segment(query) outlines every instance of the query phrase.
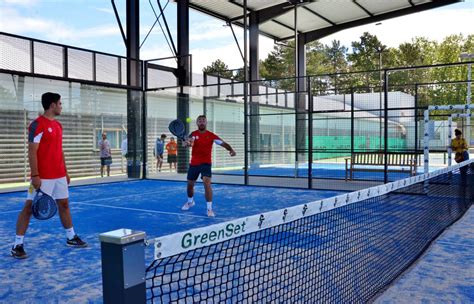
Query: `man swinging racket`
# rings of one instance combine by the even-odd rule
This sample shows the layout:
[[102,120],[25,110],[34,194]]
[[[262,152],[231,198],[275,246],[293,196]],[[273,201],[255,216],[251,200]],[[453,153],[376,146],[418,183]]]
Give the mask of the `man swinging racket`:
[[26,253],[23,247],[23,239],[29,224],[32,213],[32,202],[35,195],[35,190],[39,189],[56,200],[62,225],[65,229],[67,239],[66,244],[71,247],[85,247],[88,245],[75,234],[69,207],[68,194],[68,185],[70,181],[66,168],[62,146],[62,126],[55,118],[62,112],[61,95],[49,92],[43,94],[41,100],[44,110],[44,114],[40,116],[31,123],[29,127],[28,146],[28,155],[31,173],[31,184],[27,196],[26,202],[18,217],[16,225],[16,236],[14,245],[11,250],[11,254],[14,258],[23,259],[27,257]]
[[214,143],[218,144],[227,150],[232,157],[236,155],[236,153],[230,145],[222,140],[215,134],[207,130],[207,119],[205,115],[199,115],[196,122],[198,129],[190,134],[189,138],[185,143],[187,147],[192,147],[191,160],[187,176],[187,192],[188,200],[181,209],[185,211],[188,210],[195,205],[194,198],[194,188],[195,182],[200,174],[203,181],[205,192],[205,196],[207,203],[207,214],[210,218],[215,216],[212,207],[212,194],[211,179],[212,175],[211,171],[212,147]]

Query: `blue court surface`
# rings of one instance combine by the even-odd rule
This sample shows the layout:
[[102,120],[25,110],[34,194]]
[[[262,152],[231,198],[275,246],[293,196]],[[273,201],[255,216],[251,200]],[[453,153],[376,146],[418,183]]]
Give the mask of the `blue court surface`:
[[383,294],[374,302],[378,304],[413,303],[474,303],[474,210],[472,207],[459,221],[445,231],[441,237],[437,239],[423,257],[405,273]]
[[[259,176],[292,177],[308,177],[308,164],[299,164],[297,168],[293,165],[289,164],[282,164],[280,165],[264,165],[257,167],[251,167],[248,171],[248,175]],[[345,179],[346,173],[345,164],[315,163],[312,168],[312,174],[313,178]],[[357,171],[353,172],[353,179],[357,180],[380,181],[384,180],[383,166],[358,166],[357,168],[375,169],[380,171],[376,172],[364,171]],[[392,181],[410,177],[408,167],[400,167],[390,166],[389,169],[406,170],[406,172],[388,172],[388,180]],[[220,173],[234,175],[244,175],[244,169],[239,169],[229,170],[221,169],[219,170],[214,170],[214,173],[218,174]],[[418,174],[422,174],[424,169],[418,166]],[[433,171],[440,168],[432,167],[429,171]]]
[[[145,231],[150,238],[198,227],[205,226],[232,219],[300,204],[340,194],[334,191],[301,190],[261,187],[249,187],[229,185],[214,185],[214,209],[217,217],[213,219],[206,217],[206,207],[202,185],[196,185],[196,206],[187,213],[179,210],[186,199],[186,184],[182,182],[171,182],[144,180],[107,184],[83,186],[70,188],[71,205],[74,227],[78,234],[89,243],[89,247],[84,249],[72,249],[65,245],[65,233],[57,215],[51,220],[40,222],[32,218],[25,240],[25,249],[30,257],[25,260],[16,260],[10,257],[10,251],[15,235],[15,225],[18,213],[22,208],[26,192],[0,194],[0,250],[1,254],[0,281],[0,303],[26,302],[31,303],[102,303],[102,288],[99,234],[105,232],[121,228],[127,228]],[[147,264],[152,262],[152,245],[147,249]]]

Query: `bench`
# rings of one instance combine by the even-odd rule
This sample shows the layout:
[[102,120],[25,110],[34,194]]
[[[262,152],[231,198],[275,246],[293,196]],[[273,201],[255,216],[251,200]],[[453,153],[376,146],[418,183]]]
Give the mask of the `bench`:
[[[353,172],[357,171],[372,172],[384,172],[385,166],[385,156],[383,152],[355,152],[351,154],[351,157],[345,157],[345,180],[353,180]],[[412,153],[389,152],[387,154],[388,172],[399,172],[408,173],[412,176],[415,176],[417,172],[418,163],[418,154]],[[365,167],[362,166],[381,166],[381,168]],[[392,168],[396,166],[399,168]]]

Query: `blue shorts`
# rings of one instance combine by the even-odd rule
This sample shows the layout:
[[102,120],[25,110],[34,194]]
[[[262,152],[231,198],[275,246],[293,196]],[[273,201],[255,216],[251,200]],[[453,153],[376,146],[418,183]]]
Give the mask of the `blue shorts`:
[[211,168],[212,168],[211,164],[203,164],[199,165],[195,165],[197,166],[190,165],[188,171],[187,176],[187,180],[189,180],[196,181],[198,178],[200,173],[201,175],[201,180],[203,177],[207,177],[211,178],[212,176],[212,172]]

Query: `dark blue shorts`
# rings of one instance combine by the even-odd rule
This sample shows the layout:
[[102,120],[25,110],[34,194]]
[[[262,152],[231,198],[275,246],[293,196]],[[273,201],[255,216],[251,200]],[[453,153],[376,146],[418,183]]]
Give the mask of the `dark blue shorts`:
[[212,178],[212,172],[211,168],[212,168],[211,164],[202,164],[196,166],[190,165],[188,171],[187,176],[187,180],[189,180],[196,181],[198,178],[201,173],[201,178],[206,177]]

